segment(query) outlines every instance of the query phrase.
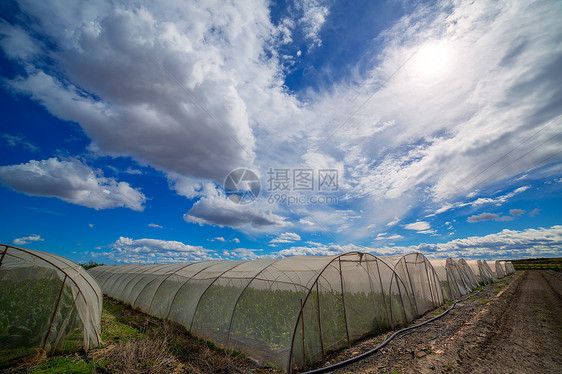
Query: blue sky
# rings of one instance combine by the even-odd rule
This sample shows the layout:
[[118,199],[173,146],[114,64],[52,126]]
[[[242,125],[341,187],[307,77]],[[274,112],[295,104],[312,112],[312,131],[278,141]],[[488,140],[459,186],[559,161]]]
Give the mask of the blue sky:
[[[549,257],[562,255],[562,88],[558,82],[562,72],[562,9],[557,1],[470,2],[372,1],[228,1],[124,3],[95,0],[86,4],[5,0],[0,6],[0,145],[0,200],[4,219],[0,228],[0,242],[60,254],[78,262],[132,263],[174,262],[307,255],[330,255],[357,250],[383,256],[418,251],[430,257],[501,258]],[[257,181],[242,172],[233,173],[237,195],[223,186],[230,172],[241,169],[254,171]],[[251,196],[241,205],[233,196]]]

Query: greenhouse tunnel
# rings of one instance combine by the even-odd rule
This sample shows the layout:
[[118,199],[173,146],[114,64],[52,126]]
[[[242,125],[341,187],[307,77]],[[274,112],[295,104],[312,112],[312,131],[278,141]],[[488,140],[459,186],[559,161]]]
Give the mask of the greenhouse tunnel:
[[470,260],[466,262],[471,268],[475,274],[476,278],[480,285],[484,285],[494,282],[494,277],[492,271],[488,265],[485,260]]
[[451,257],[446,259],[431,259],[430,262],[435,270],[439,278],[445,300],[451,301],[460,297],[470,291],[470,287],[466,284],[461,275],[461,270],[455,261]]
[[0,246],[0,367],[27,356],[44,350],[46,354],[75,351],[84,348],[97,347],[100,343],[100,325],[103,297],[99,286],[81,266],[63,257],[53,254],[5,245]]
[[498,260],[496,260],[495,263],[495,274],[498,279],[502,278],[506,276],[506,273],[504,265],[502,261]]
[[474,289],[479,286],[479,283],[472,269],[468,264],[467,261],[462,258],[456,260],[461,272],[461,275],[465,284],[469,287],[469,291]]
[[207,339],[224,348],[239,350],[263,364],[271,363],[288,372],[322,360],[327,353],[347,346],[357,339],[384,331],[413,320],[417,314],[416,307],[404,282],[387,263],[371,254],[352,252],[337,256],[298,256],[279,259],[261,259],[249,261],[212,261],[186,264],[101,266],[90,269],[90,274],[96,279],[104,293],[158,317],[171,319],[183,325],[196,336]]
[[502,261],[502,263],[504,266],[505,271],[506,275],[511,274],[515,272],[515,270],[511,261]]
[[490,270],[492,275],[493,281],[496,281],[498,279],[495,272],[495,263],[491,261],[487,261],[483,260],[486,264]]
[[443,304],[444,300],[443,294],[438,275],[428,259],[422,253],[411,253],[400,256],[380,257],[391,266],[404,283],[416,307],[418,316]]

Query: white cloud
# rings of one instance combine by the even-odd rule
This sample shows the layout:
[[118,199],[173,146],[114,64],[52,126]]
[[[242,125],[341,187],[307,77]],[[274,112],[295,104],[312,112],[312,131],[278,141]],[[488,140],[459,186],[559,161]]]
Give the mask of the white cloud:
[[119,207],[125,207],[137,211],[143,211],[146,197],[140,192],[125,182],[119,182],[112,178],[107,178],[76,159],[72,159],[60,161],[54,157],[49,159],[40,161],[32,160],[24,164],[5,166],[0,166],[0,182],[17,191],[32,195],[50,197],[56,197],[67,202],[96,209],[107,209]]
[[[562,96],[562,88],[553,84],[552,78],[560,74],[560,40],[562,32],[554,15],[558,12],[553,4],[537,2],[530,9],[525,2],[498,3],[488,2],[461,2],[430,15],[437,8],[423,8],[424,16],[415,13],[404,18],[384,34],[386,48],[378,57],[380,62],[360,85],[350,87],[347,82],[332,88],[332,92],[316,102],[315,110],[337,118],[341,127],[327,139],[321,126],[318,131],[319,142],[326,142],[321,149],[334,154],[341,152],[350,172],[347,177],[354,190],[353,196],[368,194],[375,200],[399,200],[412,202],[396,213],[402,219],[417,206],[443,205],[445,199],[452,203],[469,195],[474,189],[485,190],[490,185],[510,178],[524,172],[528,174],[546,163],[560,161],[555,157],[562,145],[560,137],[553,137],[562,123],[562,110],[554,98]],[[420,74],[415,63],[406,61],[424,48],[434,46],[444,50],[449,63],[437,74]],[[502,203],[498,200],[481,200],[475,203]],[[387,121],[393,121],[394,125],[382,129]],[[352,117],[338,113],[355,113]],[[518,28],[514,33],[513,24],[517,24]],[[545,34],[545,20],[549,31]],[[531,91],[521,91],[524,86]],[[357,103],[365,103],[359,109]]]
[[449,210],[468,206],[477,207],[488,204],[493,204],[498,206],[502,205],[515,196],[530,189],[530,186],[522,186],[510,192],[504,194],[497,197],[481,197],[471,201],[467,202],[458,202],[453,204],[449,203],[445,203],[442,207],[436,210],[434,213],[427,216],[433,216],[445,212]]
[[244,260],[254,260],[260,258],[267,257],[271,257],[269,256],[258,255],[254,252],[260,252],[261,250],[250,249],[242,248],[235,248],[237,249],[230,250],[226,250],[223,252],[223,256],[230,258]]
[[377,234],[375,240],[393,240],[402,239],[403,237],[403,236],[398,234],[390,235],[390,236],[385,232]]
[[91,228],[95,227],[94,226],[94,224],[91,223],[87,225],[90,227]]
[[240,243],[240,240],[237,238],[233,238],[231,241],[238,244]]
[[209,191],[208,195],[202,198],[194,204],[190,210],[184,216],[184,220],[191,223],[215,225],[222,227],[225,226],[253,231],[258,230],[266,230],[270,227],[281,227],[289,225],[283,217],[274,213],[271,208],[266,204],[256,201],[252,204],[244,205],[237,204],[229,200],[222,192],[216,190],[213,192]]
[[372,252],[376,254],[383,254],[392,251],[399,253],[420,252],[431,258],[454,257],[494,259],[503,258],[518,258],[551,256],[560,256],[562,252],[562,225],[556,225],[549,228],[528,229],[520,231],[506,229],[494,234],[457,239],[444,243],[429,244],[425,243],[413,246],[403,247],[389,247],[373,248]]
[[303,14],[300,22],[303,27],[305,36],[310,42],[309,48],[322,45],[322,41],[319,35],[321,29],[324,24],[329,13],[328,8],[321,3],[323,2],[316,0],[307,0],[303,1],[296,1],[295,5],[302,10]]
[[310,226],[314,226],[314,223],[309,220],[304,219],[300,219],[299,222],[300,224]]
[[210,241],[214,241],[212,242],[216,241],[225,242],[227,241],[223,238],[225,237],[216,237],[212,239],[207,239]]
[[[319,243],[307,242],[310,246],[295,246],[268,255],[264,254],[258,255],[261,250],[241,248],[223,251],[223,255],[227,257],[245,259],[252,259],[270,257],[280,258],[301,255],[317,256],[336,255],[354,251],[368,252],[378,256],[385,256],[415,252],[420,252],[430,258],[454,257],[494,259],[503,258],[517,258],[551,256],[560,256],[562,252],[562,225],[556,225],[549,228],[528,229],[520,231],[506,229],[494,234],[456,239],[443,243],[424,243],[407,247],[403,246],[367,247],[351,244],[340,245],[334,244],[324,245]],[[110,245],[112,251],[101,253],[91,253],[96,257],[104,256],[117,263],[164,263],[198,261],[214,259],[218,258],[214,252],[199,246],[191,246],[180,242],[151,239],[141,239],[135,240],[121,236],[117,241]]]
[[337,255],[348,252],[357,251],[365,251],[368,249],[365,247],[359,246],[352,244],[340,245],[332,244],[330,245],[323,245],[311,247],[305,247],[301,246],[297,247],[293,247],[279,251],[275,256],[279,258],[294,256],[328,256]]
[[[26,38],[34,54],[48,54],[59,73],[55,75],[31,58],[31,53],[15,56],[22,44],[3,42],[2,47],[9,56],[25,59],[27,73],[7,83],[15,90],[29,96],[59,118],[77,122],[93,142],[92,149],[114,156],[128,156],[158,169],[188,177],[208,179],[221,182],[229,171],[241,165],[251,165],[254,159],[255,143],[252,127],[268,121],[255,115],[272,111],[295,106],[296,101],[285,93],[279,74],[281,67],[274,57],[267,59],[263,50],[270,50],[277,31],[270,21],[268,3],[257,0],[243,3],[229,3],[220,1],[213,3],[155,4],[147,1],[133,6],[102,1],[87,5],[75,3],[62,5],[47,1],[40,5],[22,2],[22,11],[37,21],[26,28],[4,27],[5,41]],[[33,34],[43,35],[52,45],[49,49],[33,38]]]
[[494,204],[500,206],[516,195],[528,190],[532,187],[529,186],[522,186],[509,193],[500,196],[496,198],[479,198],[467,204],[473,206],[477,206],[487,204]]
[[305,244],[311,245],[316,247],[324,245],[322,243],[311,241],[306,241]]
[[[0,44],[7,56],[20,65],[23,76],[4,80],[11,89],[31,97],[60,119],[77,122],[92,141],[90,149],[106,155],[131,157],[140,164],[162,170],[177,193],[192,199],[201,198],[184,217],[189,222],[262,230],[267,227],[289,226],[286,210],[264,204],[235,209],[212,191],[230,170],[242,166],[254,167],[264,175],[268,167],[333,162],[346,178],[339,193],[345,203],[333,210],[309,208],[292,218],[308,231],[343,231],[353,238],[373,236],[371,228],[404,219],[422,205],[443,213],[476,192],[484,194],[495,183],[504,181],[503,190],[516,183],[511,179],[523,173],[532,178],[536,169],[548,162],[560,162],[561,138],[555,136],[562,122],[562,110],[558,102],[562,89],[555,77],[562,75],[559,17],[556,2],[533,2],[458,1],[453,4],[415,7],[364,48],[350,78],[304,93],[307,102],[301,101],[284,87],[283,57],[276,47],[291,42],[291,30],[301,26],[309,43],[318,46],[329,12],[323,1],[296,2],[297,19],[281,21],[276,27],[270,22],[269,2],[254,0],[247,2],[188,2],[177,4],[142,2],[131,5],[102,1],[93,3],[21,2],[22,12],[37,21],[25,27],[2,25],[3,40]],[[500,198],[482,199],[469,204],[501,204]],[[32,35],[41,35],[51,43],[48,49]],[[352,218],[367,205],[362,219]]]
[[103,256],[118,263],[137,263],[141,264],[156,263],[177,263],[209,260],[217,257],[211,250],[198,246],[192,246],[176,241],[170,241],[155,239],[133,239],[125,237],[121,237],[110,245],[111,251],[102,253],[97,253],[96,256]]
[[157,228],[158,228],[162,229],[163,227],[164,226],[153,223],[150,223],[149,222],[148,227]]
[[39,241],[44,241],[44,239],[40,237],[42,236],[36,234],[32,234],[32,235],[25,237],[17,238],[13,240],[12,239],[12,244],[19,245],[23,245],[28,244],[32,242]]
[[391,221],[386,224],[388,226],[393,226],[397,224],[397,223],[401,221],[400,220],[398,217],[394,217]]
[[428,222],[424,221],[418,221],[416,222],[404,225],[404,227],[409,230],[421,231],[428,230],[430,229],[430,225]]
[[270,243],[290,243],[301,240],[301,238],[298,234],[289,232],[285,232],[270,241]]

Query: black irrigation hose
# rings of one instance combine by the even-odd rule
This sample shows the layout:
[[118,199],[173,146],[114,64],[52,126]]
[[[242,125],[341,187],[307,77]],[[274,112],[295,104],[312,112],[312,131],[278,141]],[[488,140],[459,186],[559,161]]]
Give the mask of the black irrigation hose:
[[475,296],[483,290],[480,290],[475,293],[467,296],[465,298],[459,299],[454,302],[451,307],[446,310],[442,313],[420,324],[402,329],[394,333],[388,338],[381,343],[376,347],[357,356],[351,358],[329,366],[316,369],[301,373],[302,374],[316,374],[323,373],[343,367],[363,359],[377,352],[384,347],[395,338],[404,333],[411,330],[416,329],[434,321],[446,315],[455,307],[457,303],[464,301],[471,297]]

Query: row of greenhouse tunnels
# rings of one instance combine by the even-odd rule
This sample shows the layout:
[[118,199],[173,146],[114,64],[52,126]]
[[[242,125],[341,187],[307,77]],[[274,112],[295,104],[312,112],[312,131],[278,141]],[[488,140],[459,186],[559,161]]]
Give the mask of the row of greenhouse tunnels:
[[86,271],[80,266],[58,255],[2,245],[0,249],[0,356],[5,359],[39,350],[49,354],[99,346],[103,293],[154,316],[178,322],[194,335],[212,341],[218,346],[243,352],[261,364],[271,363],[288,373],[319,362],[329,353],[348,346],[358,339],[405,325],[422,314],[470,292],[478,286],[490,283],[515,271],[511,262],[455,259],[429,259],[419,252],[393,257],[377,257],[369,253],[354,252],[333,256],[299,256],[277,259],[262,259],[247,261],[212,261],[178,264],[99,266]]

